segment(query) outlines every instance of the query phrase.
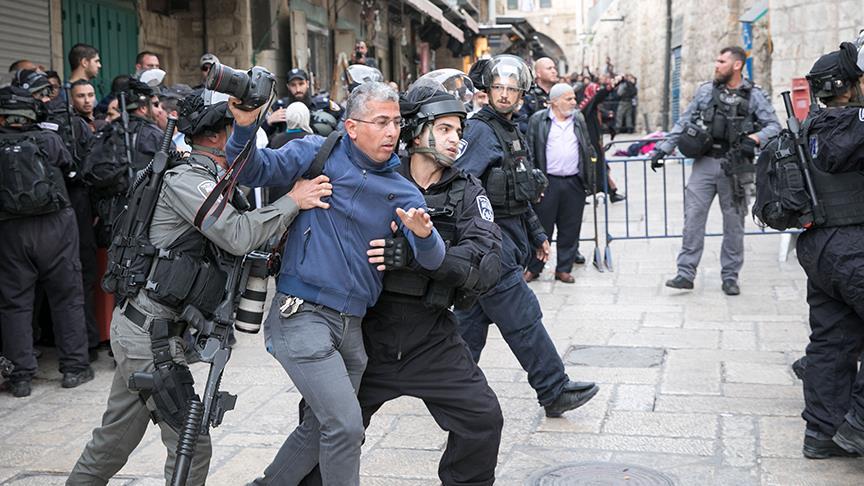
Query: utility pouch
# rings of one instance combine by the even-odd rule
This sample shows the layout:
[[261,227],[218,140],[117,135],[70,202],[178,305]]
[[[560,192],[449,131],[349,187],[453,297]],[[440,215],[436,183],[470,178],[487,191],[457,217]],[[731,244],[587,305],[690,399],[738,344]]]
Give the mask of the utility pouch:
[[504,169],[500,167],[494,167],[489,170],[489,174],[486,183],[486,189],[487,195],[493,207],[498,207],[506,205],[507,195],[507,175]]
[[383,287],[385,291],[416,297],[421,297],[425,295],[430,284],[430,279],[414,271],[390,271],[385,273],[383,283]]
[[221,302],[225,293],[228,275],[215,263],[205,261],[199,263],[199,268],[193,284],[184,303],[186,305],[191,305],[208,315],[213,313]]
[[182,303],[186,301],[195,282],[201,262],[183,254],[175,254],[167,250],[159,250],[152,275],[145,288],[148,292],[148,296],[158,303],[174,308],[180,307]]
[[531,174],[525,167],[524,163],[520,159],[516,168],[512,171],[514,183],[514,193],[516,201],[527,202],[535,201],[537,198],[537,190],[534,178]]
[[436,281],[431,281],[425,294],[423,301],[425,307],[433,309],[444,309],[450,307],[452,304],[454,299],[455,289],[446,285],[441,284]]

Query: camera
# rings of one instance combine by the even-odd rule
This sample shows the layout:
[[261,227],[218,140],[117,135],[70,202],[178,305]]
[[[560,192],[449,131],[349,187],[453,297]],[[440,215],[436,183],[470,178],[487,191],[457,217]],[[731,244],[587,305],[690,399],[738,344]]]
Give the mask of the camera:
[[239,99],[242,103],[237,107],[246,111],[251,111],[267,103],[272,94],[275,81],[274,76],[263,67],[255,66],[245,72],[237,70],[215,62],[211,67],[204,84],[207,89],[227,94]]
[[358,49],[354,52],[355,60],[360,61],[363,57],[363,53]]
[[260,329],[264,314],[265,303],[267,296],[267,286],[268,270],[267,266],[269,254],[257,252],[251,252],[247,257],[246,262],[250,267],[245,289],[241,296],[235,317],[235,328],[240,331],[252,334],[257,333]]

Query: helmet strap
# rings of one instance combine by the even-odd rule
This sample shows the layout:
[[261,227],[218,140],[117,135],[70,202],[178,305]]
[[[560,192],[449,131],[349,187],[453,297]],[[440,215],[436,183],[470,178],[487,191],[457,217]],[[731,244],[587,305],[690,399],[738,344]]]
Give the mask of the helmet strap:
[[427,126],[429,127],[428,140],[428,147],[410,147],[408,150],[409,154],[426,154],[431,156],[437,164],[445,168],[452,167],[455,162],[455,160],[441,153],[436,149],[436,145],[433,133],[432,132],[432,122],[426,122],[421,128],[420,132],[422,133],[423,129]]

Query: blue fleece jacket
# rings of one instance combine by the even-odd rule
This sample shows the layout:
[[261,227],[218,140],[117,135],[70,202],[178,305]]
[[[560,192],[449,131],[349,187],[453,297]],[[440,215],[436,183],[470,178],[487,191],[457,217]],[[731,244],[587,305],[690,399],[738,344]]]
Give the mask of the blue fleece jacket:
[[[377,163],[360,151],[346,135],[336,146],[326,163],[324,171],[333,186],[333,195],[325,200],[331,205],[329,209],[317,208],[301,211],[291,226],[282,258],[282,266],[277,287],[279,291],[355,316],[362,316],[377,300],[381,291],[383,274],[368,262],[367,251],[371,240],[392,236],[390,223],[395,220],[403,230],[419,265],[430,270],[438,269],[444,258],[445,245],[435,229],[428,238],[420,238],[404,227],[396,214],[395,209],[426,208],[425,200],[417,188],[394,170],[400,163],[395,155],[385,163]],[[246,166],[239,176],[239,183],[250,186],[289,186],[308,170],[325,139],[319,136],[308,136],[290,142],[278,149],[254,149]],[[253,134],[251,127],[235,125],[234,131],[226,146],[226,154],[231,161]]]

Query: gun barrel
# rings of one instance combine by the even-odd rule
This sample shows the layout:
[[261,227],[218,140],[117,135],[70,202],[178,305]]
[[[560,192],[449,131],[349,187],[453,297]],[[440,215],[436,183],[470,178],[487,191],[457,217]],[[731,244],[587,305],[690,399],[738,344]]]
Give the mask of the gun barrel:
[[160,151],[166,152],[170,149],[175,127],[178,121],[176,117],[169,116],[167,122],[165,132],[160,147]]

